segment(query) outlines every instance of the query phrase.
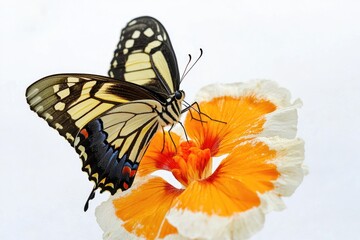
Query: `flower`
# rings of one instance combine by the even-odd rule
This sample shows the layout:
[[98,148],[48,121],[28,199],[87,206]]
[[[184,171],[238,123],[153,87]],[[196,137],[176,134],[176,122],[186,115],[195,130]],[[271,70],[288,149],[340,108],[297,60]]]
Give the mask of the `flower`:
[[[189,110],[184,123],[188,139],[174,132],[165,135],[161,132],[156,134],[142,160],[137,177],[131,189],[117,193],[97,208],[96,212],[97,220],[104,232],[103,239],[246,239],[263,227],[265,213],[274,210],[282,210],[284,206],[281,198],[292,194],[301,182],[304,176],[303,159],[303,140],[296,138],[297,110],[301,105],[300,99],[291,104],[289,92],[270,81],[254,81],[247,83],[225,84],[207,86],[200,91],[196,99],[199,104],[201,115],[197,112],[195,107]],[[170,172],[181,185],[179,189],[161,177],[153,175],[158,169]],[[218,159],[221,161],[217,167],[213,166]]]

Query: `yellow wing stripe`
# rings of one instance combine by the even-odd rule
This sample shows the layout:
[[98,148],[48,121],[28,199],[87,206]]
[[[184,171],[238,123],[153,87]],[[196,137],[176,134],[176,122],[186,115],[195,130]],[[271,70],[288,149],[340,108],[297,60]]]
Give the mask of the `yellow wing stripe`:
[[108,142],[112,142],[117,138],[119,137],[119,129],[120,129],[126,124],[123,122],[121,123],[119,123],[115,125],[113,125],[111,126],[103,129],[107,132],[108,132],[108,136],[107,140]]
[[116,149],[120,147],[124,140],[125,139],[116,139],[113,143],[114,148]]
[[101,88],[96,92],[95,97],[106,101],[122,103],[128,102],[128,100],[121,97],[117,95],[109,93],[108,90],[110,88],[116,84],[112,83],[104,83]]
[[71,108],[67,111],[71,116],[72,119],[75,120],[79,119],[82,116],[87,112],[91,110],[97,106],[100,102],[100,101],[93,99],[88,99],[84,101]]
[[156,76],[153,70],[151,69],[147,69],[139,71],[138,71],[126,73],[124,75],[125,80],[131,82],[138,80],[149,79],[155,78]]
[[[96,83],[96,81],[88,81],[90,82],[86,82],[83,87],[82,90],[80,97],[74,102],[68,107],[70,107],[74,106],[86,99],[89,98],[90,98],[90,92],[93,87]],[[74,77],[69,77],[68,79],[68,83],[70,79],[75,79]],[[77,79],[79,78],[75,78]]]
[[144,138],[152,127],[154,127],[154,125],[158,125],[157,128],[159,128],[158,122],[157,121],[155,117],[152,121],[151,121],[141,129],[141,131],[139,135],[144,137],[136,139],[136,141],[133,147],[133,149],[139,150],[137,151],[131,151],[129,158],[134,160],[139,163],[141,160],[142,156],[144,153],[147,146],[143,146],[142,150],[141,148],[140,150],[140,145]]
[[129,56],[125,64],[126,72],[130,72],[139,70],[143,69],[147,69],[151,68],[150,57],[148,54],[144,53],[134,53],[130,55]]
[[87,123],[99,115],[99,113],[105,112],[106,111],[115,105],[107,103],[103,103],[101,104],[90,112],[85,115],[75,122],[75,125],[80,129],[84,127]]
[[161,45],[163,43],[160,41],[156,40],[151,42],[146,46],[144,51],[147,53],[150,53],[152,49],[157,47]]
[[155,66],[158,70],[163,78],[166,82],[172,91],[174,90],[173,82],[171,76],[171,74],[169,70],[168,64],[162,52],[160,51],[156,51],[152,56]]
[[[136,132],[124,139],[124,141],[125,141],[122,146],[119,153],[119,156],[124,156],[126,152],[127,152],[134,140],[136,135]],[[135,148],[133,148],[131,152],[136,152],[137,149]],[[131,159],[135,159],[130,157],[129,157]]]

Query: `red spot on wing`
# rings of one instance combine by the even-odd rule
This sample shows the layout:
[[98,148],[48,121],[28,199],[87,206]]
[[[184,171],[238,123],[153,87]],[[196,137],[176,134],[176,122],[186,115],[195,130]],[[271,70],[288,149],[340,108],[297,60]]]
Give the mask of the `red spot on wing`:
[[122,175],[128,174],[130,177],[131,172],[131,168],[128,166],[124,166],[126,167],[123,167],[122,171]]
[[126,190],[130,187],[129,186],[125,181],[123,184],[123,189]]
[[86,129],[85,128],[80,131],[80,133],[85,137],[83,138],[87,139],[89,135]]
[[132,177],[134,177],[137,171],[138,170],[131,170],[131,172],[129,176]]

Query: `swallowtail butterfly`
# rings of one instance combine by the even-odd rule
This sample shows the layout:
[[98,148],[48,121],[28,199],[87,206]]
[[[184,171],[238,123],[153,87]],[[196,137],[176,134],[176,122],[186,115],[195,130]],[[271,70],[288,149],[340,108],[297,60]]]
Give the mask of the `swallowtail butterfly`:
[[94,197],[96,188],[114,194],[119,188],[126,191],[132,184],[141,160],[154,134],[163,127],[176,124],[179,120],[182,110],[182,104],[185,94],[179,87],[180,79],[176,57],[166,30],[160,22],[151,17],[139,17],[129,22],[122,31],[120,40],[114,53],[109,72],[109,77],[87,74],[60,74],[48,76],[37,81],[26,89],[27,101],[31,108],[52,127],[56,129],[76,150],[82,161],[82,170],[86,172],[95,185],[85,205],[86,212],[89,200]]

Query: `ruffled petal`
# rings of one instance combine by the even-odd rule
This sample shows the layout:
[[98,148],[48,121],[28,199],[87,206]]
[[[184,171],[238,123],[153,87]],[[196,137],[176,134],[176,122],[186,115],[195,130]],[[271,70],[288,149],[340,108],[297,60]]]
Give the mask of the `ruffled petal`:
[[301,182],[304,172],[302,165],[303,157],[303,141],[298,139],[285,139],[277,137],[272,138],[257,138],[243,142],[234,149],[221,163],[214,173],[207,179],[190,184],[180,196],[174,200],[172,208],[167,218],[172,225],[177,228],[179,234],[189,238],[220,239],[245,239],[260,230],[264,224],[265,213],[274,210],[280,210],[285,207],[281,197],[292,193]]
[[265,124],[263,125],[264,131],[258,136],[267,137],[273,137],[278,136],[278,137],[291,139],[296,137],[297,129],[297,119],[298,121],[297,109],[301,107],[302,103],[300,99],[296,99],[294,103],[287,106],[283,106],[279,108],[275,111],[270,113],[265,116],[266,118]]
[[[201,112],[207,115],[213,119],[212,121],[204,115],[199,115],[196,111],[192,109],[186,118],[185,125],[188,135],[203,148],[209,148],[213,156],[221,155],[230,152],[235,146],[244,141],[259,136],[269,136],[294,137],[296,133],[297,115],[296,109],[301,105],[298,100],[295,105],[290,103],[290,93],[285,89],[278,87],[277,84],[271,81],[254,81],[247,83],[225,84],[210,85],[200,90],[196,100],[199,103]],[[226,124],[219,122],[220,121],[226,122]]]
[[220,164],[214,173],[218,178],[231,178],[241,182],[249,189],[254,192],[263,193],[274,189],[275,187],[273,183],[280,175],[275,164],[268,162],[276,158],[277,152],[271,149],[264,143],[257,139],[253,139],[244,142],[236,147]]
[[248,237],[262,227],[264,220],[264,213],[261,207],[261,199],[258,194],[275,188],[272,182],[279,176],[275,165],[266,162],[275,158],[276,152],[271,150],[263,143],[252,140],[242,144],[234,149],[232,153],[226,157],[215,172],[209,177],[201,181],[196,181],[191,183],[177,199],[173,202],[173,206],[167,218],[172,225],[176,227],[181,235],[193,239],[197,238],[212,239],[242,239]]
[[189,210],[194,212],[199,211],[211,215],[215,214],[221,216],[230,216],[235,212],[242,212],[260,205],[260,201],[256,193],[249,189],[245,184],[230,177],[218,176],[214,175],[205,180],[197,182],[192,182],[184,191],[174,203],[177,209],[185,210]]
[[223,217],[215,215],[210,215],[200,212],[193,212],[185,210],[172,209],[167,218],[169,222],[178,228],[179,234],[182,238],[180,239],[191,239],[214,240],[220,239],[227,240],[236,240],[247,239],[260,230],[263,226],[266,217],[260,208],[253,208],[241,213],[235,213],[230,217]]
[[276,166],[276,168],[280,175],[274,182],[275,188],[275,194],[278,196],[291,196],[299,185],[300,185],[304,177],[307,173],[307,168],[303,165],[304,155],[304,141],[298,138],[292,139],[285,139],[277,137],[271,138],[259,138],[259,140],[266,144],[272,150],[276,151],[276,157],[272,160],[268,162]]
[[264,220],[264,215],[259,207],[261,203],[257,194],[249,189],[242,182],[229,178],[220,178],[215,176],[206,180],[192,183],[186,189],[174,202],[174,206],[170,211],[167,217],[168,221],[178,230],[179,234],[188,239],[242,239],[251,235],[262,227]]
[[148,176],[135,183],[132,188],[124,192],[118,192],[107,201],[101,204],[96,210],[97,221],[104,232],[103,238],[108,240],[131,239],[161,239],[177,235],[177,231],[165,218],[174,199],[181,194],[182,190],[176,189],[161,178],[152,176]]

